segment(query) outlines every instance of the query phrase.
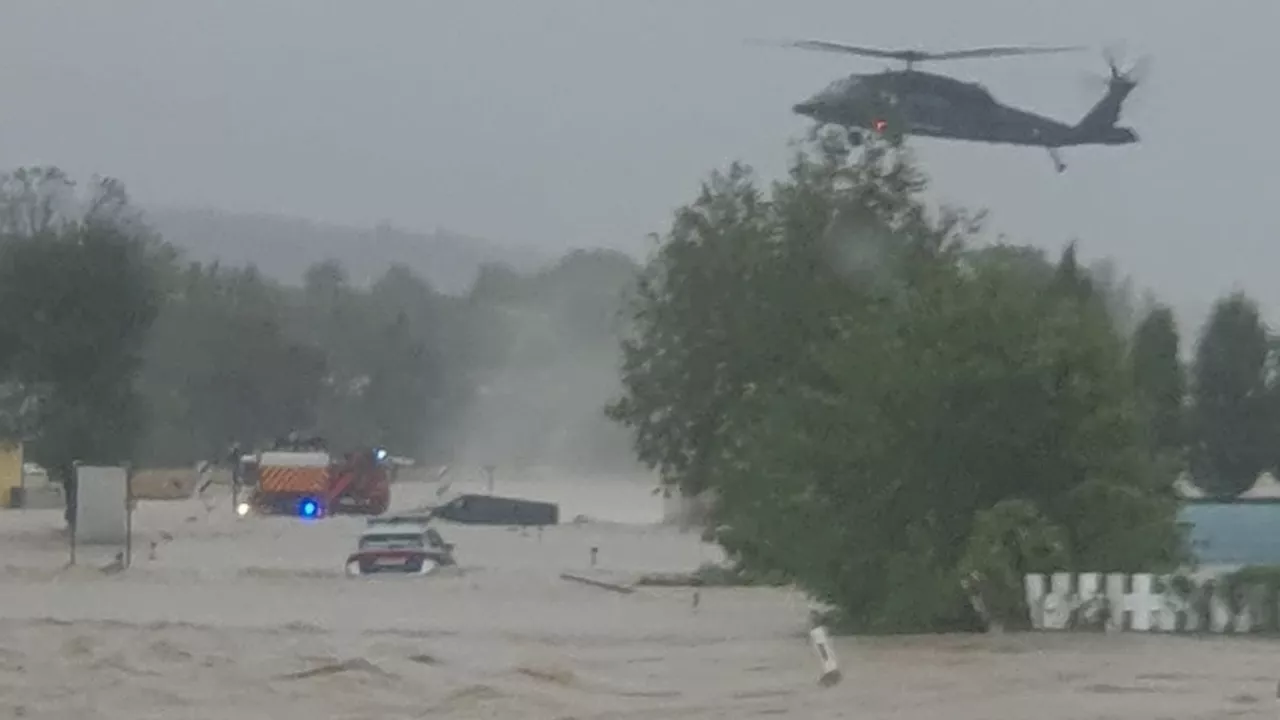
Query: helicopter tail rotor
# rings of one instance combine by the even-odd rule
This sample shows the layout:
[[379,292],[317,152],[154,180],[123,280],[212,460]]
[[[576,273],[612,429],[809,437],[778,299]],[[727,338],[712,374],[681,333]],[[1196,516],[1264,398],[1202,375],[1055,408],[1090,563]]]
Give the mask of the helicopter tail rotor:
[[[1126,66],[1123,53],[1113,44],[1103,48],[1103,58],[1107,67],[1107,74],[1093,72],[1085,75],[1089,94],[1110,90],[1118,90],[1133,91],[1148,81],[1150,76],[1150,56],[1144,54]],[[1130,92],[1125,92],[1126,96],[1131,97]]]
[[1102,95],[1072,129],[1074,138],[1082,143],[1114,145],[1139,142],[1138,134],[1131,128],[1119,125],[1126,102],[1139,84],[1139,77],[1145,75],[1147,64],[1144,59],[1126,68],[1122,65],[1119,53],[1111,47],[1104,49],[1103,55],[1108,69],[1108,76],[1094,79],[1101,81]]
[[1124,65],[1124,54],[1116,45],[1110,45],[1103,49],[1103,56],[1109,71],[1109,76],[1105,80],[1108,85],[1128,85],[1132,87],[1145,83],[1149,70],[1150,56],[1145,55],[1138,58],[1125,69],[1121,69]]

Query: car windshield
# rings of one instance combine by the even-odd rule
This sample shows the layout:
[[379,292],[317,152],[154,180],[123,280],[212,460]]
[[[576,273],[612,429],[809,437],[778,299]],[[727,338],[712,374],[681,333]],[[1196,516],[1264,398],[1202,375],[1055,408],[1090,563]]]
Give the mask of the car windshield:
[[370,535],[362,537],[359,543],[360,549],[407,549],[424,547],[424,540],[421,533],[402,533],[398,534],[384,534]]

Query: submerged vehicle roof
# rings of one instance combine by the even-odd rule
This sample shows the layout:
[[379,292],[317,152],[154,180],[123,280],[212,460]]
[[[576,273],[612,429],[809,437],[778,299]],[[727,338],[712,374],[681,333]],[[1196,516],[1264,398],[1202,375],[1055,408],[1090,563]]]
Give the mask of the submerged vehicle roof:
[[408,535],[418,535],[425,534],[429,529],[426,524],[394,524],[390,525],[380,525],[368,527],[361,533],[361,538],[376,537],[402,537]]
[[389,515],[378,517],[370,517],[367,521],[367,525],[371,528],[375,526],[414,525],[426,525],[433,519],[433,515],[429,512],[415,512]]
[[549,507],[558,506],[555,502],[540,500],[534,500],[518,497],[494,495],[486,493],[460,493],[450,498],[446,505],[456,503],[462,500],[479,500],[498,501],[508,503],[516,503],[531,506],[538,506]]

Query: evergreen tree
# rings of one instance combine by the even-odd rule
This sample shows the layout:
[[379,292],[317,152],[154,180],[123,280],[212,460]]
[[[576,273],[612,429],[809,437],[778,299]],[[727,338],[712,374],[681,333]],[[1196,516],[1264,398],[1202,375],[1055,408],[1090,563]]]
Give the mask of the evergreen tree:
[[1154,455],[1175,461],[1175,467],[1180,467],[1185,459],[1186,431],[1185,405],[1187,392],[1185,375],[1179,355],[1180,338],[1172,310],[1165,305],[1157,305],[1142,318],[1133,334],[1130,351],[1130,364],[1141,410],[1145,420],[1148,443]]
[[1272,414],[1268,394],[1269,337],[1254,300],[1239,292],[1218,300],[1197,344],[1193,373],[1191,424],[1194,440],[1191,450],[1192,470],[1197,485],[1210,494],[1219,497],[1233,497],[1250,488],[1269,463],[1273,438]]

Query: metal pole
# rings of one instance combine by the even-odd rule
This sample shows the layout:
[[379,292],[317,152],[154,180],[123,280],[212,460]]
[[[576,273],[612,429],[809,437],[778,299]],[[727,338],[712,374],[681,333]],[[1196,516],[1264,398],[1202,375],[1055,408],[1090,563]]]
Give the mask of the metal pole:
[[124,567],[127,568],[131,566],[132,552],[132,519],[134,503],[133,501],[132,484],[133,477],[132,472],[131,465],[126,464],[124,468],[126,475],[126,495],[125,499],[126,507],[126,542],[124,562]]
[[487,465],[483,468],[487,476],[488,492],[489,496],[494,494],[494,476],[495,466],[491,465]]
[[77,541],[76,543],[77,527],[78,496],[73,503],[73,496],[78,495],[78,468],[81,463],[77,460],[72,462],[72,476],[64,484],[64,503],[68,509],[68,525],[70,553],[69,565],[75,565],[76,561]]

